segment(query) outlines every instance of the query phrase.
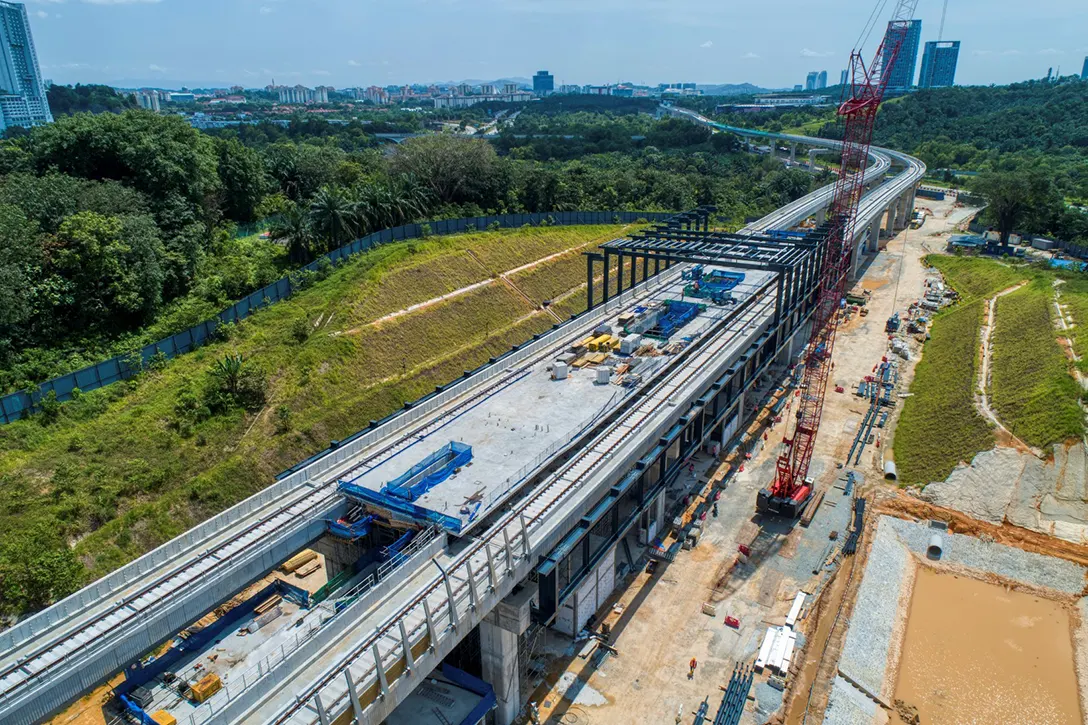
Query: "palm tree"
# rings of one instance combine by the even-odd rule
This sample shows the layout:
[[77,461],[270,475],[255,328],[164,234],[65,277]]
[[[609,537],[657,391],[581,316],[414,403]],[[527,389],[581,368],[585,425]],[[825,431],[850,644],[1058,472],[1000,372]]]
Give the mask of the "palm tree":
[[356,210],[357,202],[340,187],[327,185],[320,188],[311,201],[310,214],[311,225],[319,239],[325,243],[327,249],[333,249],[347,242],[356,232]]
[[310,261],[313,255],[313,236],[309,216],[297,205],[293,203],[274,221],[269,230],[269,235],[272,240],[284,242],[288,249],[289,259],[294,263],[304,264]]
[[228,354],[216,361],[212,369],[212,375],[219,381],[221,389],[233,398],[237,398],[240,392],[244,363],[244,358],[239,354]]
[[396,180],[382,181],[357,186],[354,190],[356,205],[357,230],[361,233],[370,232],[407,223],[424,215],[430,206],[428,193],[410,177]]

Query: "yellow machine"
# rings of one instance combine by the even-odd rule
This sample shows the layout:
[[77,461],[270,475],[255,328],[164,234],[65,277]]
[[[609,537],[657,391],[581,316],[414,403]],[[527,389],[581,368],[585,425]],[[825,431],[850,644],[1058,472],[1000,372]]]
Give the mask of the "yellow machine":
[[203,703],[222,688],[222,681],[216,673],[209,673],[196,683],[190,685],[189,695],[192,700],[197,703]]

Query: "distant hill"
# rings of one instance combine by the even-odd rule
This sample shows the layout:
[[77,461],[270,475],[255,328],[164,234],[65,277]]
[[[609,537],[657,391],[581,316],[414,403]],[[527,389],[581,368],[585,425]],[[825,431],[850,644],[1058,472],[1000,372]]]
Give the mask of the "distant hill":
[[120,112],[126,109],[136,107],[136,102],[132,97],[118,93],[111,87],[102,85],[88,85],[62,86],[53,84],[47,91],[47,98],[52,113],[55,117],[82,112],[100,113],[105,112]]
[[739,84],[697,85],[697,90],[703,91],[703,95],[716,96],[750,95],[767,92],[769,90],[749,83],[742,83]]

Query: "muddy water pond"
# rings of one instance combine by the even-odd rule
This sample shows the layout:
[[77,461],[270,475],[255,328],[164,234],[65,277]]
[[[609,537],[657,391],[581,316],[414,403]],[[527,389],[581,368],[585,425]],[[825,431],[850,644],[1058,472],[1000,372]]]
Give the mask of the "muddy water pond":
[[[1058,725],[1082,723],[1069,613],[1060,603],[977,580],[920,567],[913,591],[894,698],[914,709],[923,725],[947,723],[951,725],[1037,723]],[[909,722],[897,716],[892,721]]]

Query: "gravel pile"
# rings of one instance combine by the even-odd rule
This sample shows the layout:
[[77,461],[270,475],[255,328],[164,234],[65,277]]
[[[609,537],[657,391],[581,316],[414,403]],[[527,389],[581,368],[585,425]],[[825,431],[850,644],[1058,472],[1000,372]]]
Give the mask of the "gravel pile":
[[870,725],[874,720],[877,709],[877,705],[841,677],[836,677],[833,682],[831,694],[823,721],[824,725]]
[[[756,710],[762,717],[766,718],[772,715],[780,709],[783,703],[784,696],[783,693],[765,682],[758,682],[754,687]],[[713,718],[713,710],[710,717]]]

